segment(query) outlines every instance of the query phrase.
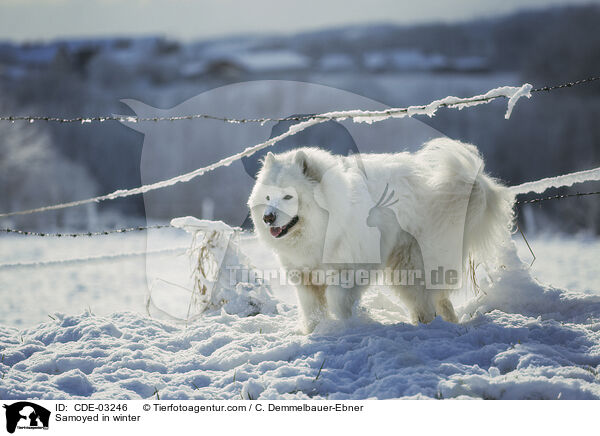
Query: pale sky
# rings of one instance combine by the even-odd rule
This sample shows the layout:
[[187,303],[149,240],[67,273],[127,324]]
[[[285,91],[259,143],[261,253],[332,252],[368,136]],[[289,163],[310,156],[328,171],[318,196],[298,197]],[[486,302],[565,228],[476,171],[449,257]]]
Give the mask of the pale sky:
[[273,33],[282,34],[353,24],[361,24],[381,22],[407,24],[435,21],[453,22],[476,17],[485,17],[508,13],[518,10],[560,5],[600,3],[600,0],[341,0],[218,0],[214,1],[168,0],[0,0],[0,39],[26,41],[76,37],[143,35],[158,35],[187,40],[241,34]]

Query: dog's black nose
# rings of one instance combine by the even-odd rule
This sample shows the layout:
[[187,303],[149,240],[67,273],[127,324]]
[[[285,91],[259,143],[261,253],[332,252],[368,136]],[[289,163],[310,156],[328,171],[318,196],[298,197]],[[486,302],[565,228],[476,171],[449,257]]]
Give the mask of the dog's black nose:
[[270,212],[270,213],[264,215],[263,217],[263,221],[267,224],[272,224],[276,219],[276,217],[274,213]]

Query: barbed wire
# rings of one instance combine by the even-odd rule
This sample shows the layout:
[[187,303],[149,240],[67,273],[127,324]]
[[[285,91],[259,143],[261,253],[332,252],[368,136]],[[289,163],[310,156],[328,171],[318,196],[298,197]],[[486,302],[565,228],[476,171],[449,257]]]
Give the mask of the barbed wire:
[[576,81],[568,82],[562,84],[551,86],[547,86],[539,88],[535,88],[530,91],[532,92],[536,92],[549,91],[559,89],[568,88],[582,84],[595,81],[600,80],[600,76],[594,76],[585,79],[581,79]]
[[[199,119],[207,119],[227,122],[232,124],[255,123],[265,124],[269,122],[296,121],[304,121],[312,119],[323,120],[335,120],[362,117],[377,117],[382,115],[386,115],[390,116],[398,114],[403,114],[408,112],[408,108],[395,108],[379,111],[375,114],[366,113],[358,115],[333,115],[323,114],[291,116],[278,118],[277,117],[253,118],[235,118],[221,117],[208,114],[196,114],[179,116],[159,117],[119,116],[104,116],[63,118],[43,116],[0,116],[0,121],[27,121],[30,123],[37,121],[43,121],[65,123],[79,123],[84,124],[94,122],[116,121],[126,123],[151,122],[192,120]],[[470,103],[487,102],[502,97],[506,98],[506,96],[494,96],[469,99],[463,99],[465,103]],[[421,110],[427,108],[427,105],[419,105],[411,108]],[[454,105],[449,103],[442,103],[437,107],[450,107]]]
[[527,200],[521,200],[514,203],[516,204],[529,204],[538,203],[551,200],[561,199],[573,197],[580,197],[594,195],[600,195],[600,191],[595,191],[593,192],[586,192],[582,193],[580,192],[569,194],[556,195],[552,196],[543,197]]
[[[215,120],[234,124],[253,123],[259,123],[264,124],[268,122],[297,121],[303,121],[311,119],[324,119],[333,120],[343,118],[349,118],[369,116],[370,115],[328,116],[323,114],[311,115],[303,115],[283,117],[241,118],[222,117],[210,114],[192,114],[190,115],[151,117],[146,117],[115,115],[64,118],[52,116],[0,116],[0,121],[7,121],[11,122],[20,121],[25,121],[32,123],[39,121],[65,123],[79,123],[83,124],[95,122],[117,121],[124,123],[176,121],[202,119]],[[531,92],[547,92],[559,89],[568,88],[595,81],[600,80],[600,76],[594,76],[588,78],[552,86],[547,86],[531,89]],[[506,96],[499,96],[483,97],[475,99],[465,99],[466,102],[479,102],[490,101],[502,97],[506,98]],[[381,112],[390,115],[398,114],[407,112],[408,108],[399,108]],[[443,103],[438,107],[450,107],[454,104],[448,103]],[[412,107],[419,109],[423,109],[428,106],[426,105]]]
[[[0,233],[5,233],[29,236],[67,238],[84,237],[103,236],[112,234],[125,233],[140,231],[145,231],[155,229],[178,228],[168,224],[159,225],[139,226],[101,231],[73,233],[63,233],[41,232],[30,231],[8,228],[0,228]],[[579,192],[571,194],[566,194],[543,197],[527,200],[520,200],[515,202],[516,205],[525,204],[530,204],[553,200],[575,197],[580,197],[594,195],[600,195],[600,191],[594,191],[592,192]]]
[[163,225],[158,225],[140,226],[107,230],[102,231],[71,233],[63,233],[41,232],[29,231],[7,228],[0,228],[0,232],[5,233],[9,233],[28,236],[51,237],[58,237],[71,238],[87,236],[87,237],[98,236],[103,236],[112,234],[133,232],[140,231],[145,231],[153,229],[176,228],[168,223]]

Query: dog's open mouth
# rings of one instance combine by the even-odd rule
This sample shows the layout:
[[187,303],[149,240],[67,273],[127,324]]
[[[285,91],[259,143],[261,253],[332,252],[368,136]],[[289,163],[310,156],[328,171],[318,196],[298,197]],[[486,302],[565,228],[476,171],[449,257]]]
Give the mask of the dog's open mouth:
[[270,227],[270,232],[273,237],[278,238],[279,238],[285,235],[298,221],[298,216],[294,216],[286,225],[279,227]]

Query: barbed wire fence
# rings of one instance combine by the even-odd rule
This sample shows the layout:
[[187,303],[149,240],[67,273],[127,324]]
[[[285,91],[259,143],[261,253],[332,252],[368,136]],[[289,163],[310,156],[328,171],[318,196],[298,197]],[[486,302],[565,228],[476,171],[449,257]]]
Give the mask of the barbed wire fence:
[[[0,233],[6,233],[18,235],[44,237],[69,238],[82,237],[105,236],[113,234],[118,234],[144,231],[158,229],[173,229],[177,228],[169,224],[158,224],[156,225],[139,226],[124,228],[120,228],[101,231],[90,232],[62,233],[27,231],[18,229],[6,228],[0,228]],[[594,195],[600,195],[600,191],[595,191],[591,192],[580,192],[569,194],[565,194],[542,197],[526,200],[517,200],[514,205],[537,204],[548,201],[568,198],[589,196]]]
[[[21,215],[25,215],[66,208],[136,195],[163,188],[179,183],[184,183],[204,174],[253,154],[309,127],[326,121],[351,119],[356,122],[364,122],[371,123],[393,118],[411,117],[415,115],[424,115],[433,116],[438,108],[464,108],[488,103],[499,98],[508,98],[509,102],[505,118],[509,117],[516,101],[523,96],[529,97],[536,92],[546,92],[573,87],[600,80],[600,75],[556,85],[534,88],[528,84],[518,87],[504,87],[493,89],[485,94],[466,98],[448,97],[423,105],[389,109],[378,111],[366,111],[358,110],[331,112],[322,114],[294,116],[278,118],[235,118],[221,117],[210,114],[197,114],[167,117],[107,116],[64,118],[48,116],[0,116],[0,121],[16,122],[23,121],[30,123],[38,121],[66,123],[85,123],[112,121],[127,123],[173,121],[204,119],[216,120],[231,123],[257,123],[264,124],[268,122],[295,121],[300,122],[289,127],[287,131],[262,143],[247,148],[242,152],[232,155],[212,164],[173,178],[131,189],[117,190],[112,193],[87,199],[13,212],[0,213],[0,218]],[[89,232],[66,233],[39,232],[8,228],[0,228],[0,232],[26,236],[68,238],[102,236],[120,233],[138,232],[156,229],[175,228],[169,224],[159,224]],[[515,205],[541,203],[547,201],[576,197],[599,195],[599,191],[541,197],[533,199],[516,201]]]
[[333,120],[340,120],[351,119],[355,122],[360,123],[364,122],[369,124],[393,118],[411,117],[417,115],[427,115],[432,117],[440,107],[456,108],[460,109],[488,103],[495,99],[503,97],[509,99],[505,118],[509,117],[516,102],[522,97],[531,97],[532,84],[525,84],[520,87],[505,86],[493,89],[484,94],[466,98],[461,98],[450,96],[432,102],[426,105],[397,108],[375,111],[354,110],[329,112],[321,114],[311,115],[305,120],[291,126],[284,132],[263,142],[247,148],[239,153],[226,157],[209,165],[172,178],[130,189],[121,189],[108,194],[80,200],[19,211],[0,213],[0,218],[21,215],[26,215],[48,211],[62,209],[137,195],[164,188],[180,183],[185,183],[221,167],[226,167],[237,161],[254,154],[312,126]]
[[[31,123],[41,121],[63,123],[79,123],[83,124],[95,122],[102,123],[108,121],[115,121],[125,123],[178,121],[204,119],[220,121],[234,124],[255,123],[264,124],[270,122],[295,121],[304,121],[312,119],[317,119],[334,120],[353,116],[324,114],[312,115],[304,115],[284,117],[244,118],[237,118],[223,117],[211,114],[191,114],[189,115],[154,117],[146,117],[115,115],[65,118],[50,116],[0,116],[0,121],[7,121],[11,122],[24,121]],[[529,89],[531,93],[542,92],[547,92],[560,89],[568,88],[600,80],[600,76],[594,76],[588,78],[552,86],[547,86]],[[468,103],[481,103],[491,101],[497,98],[505,96],[479,96],[468,99],[461,99]],[[392,116],[396,114],[406,113],[410,108],[392,108],[380,112],[383,114]],[[446,102],[440,104],[439,107],[452,107],[455,103]],[[417,109],[424,109],[429,105],[422,105],[411,107]]]

